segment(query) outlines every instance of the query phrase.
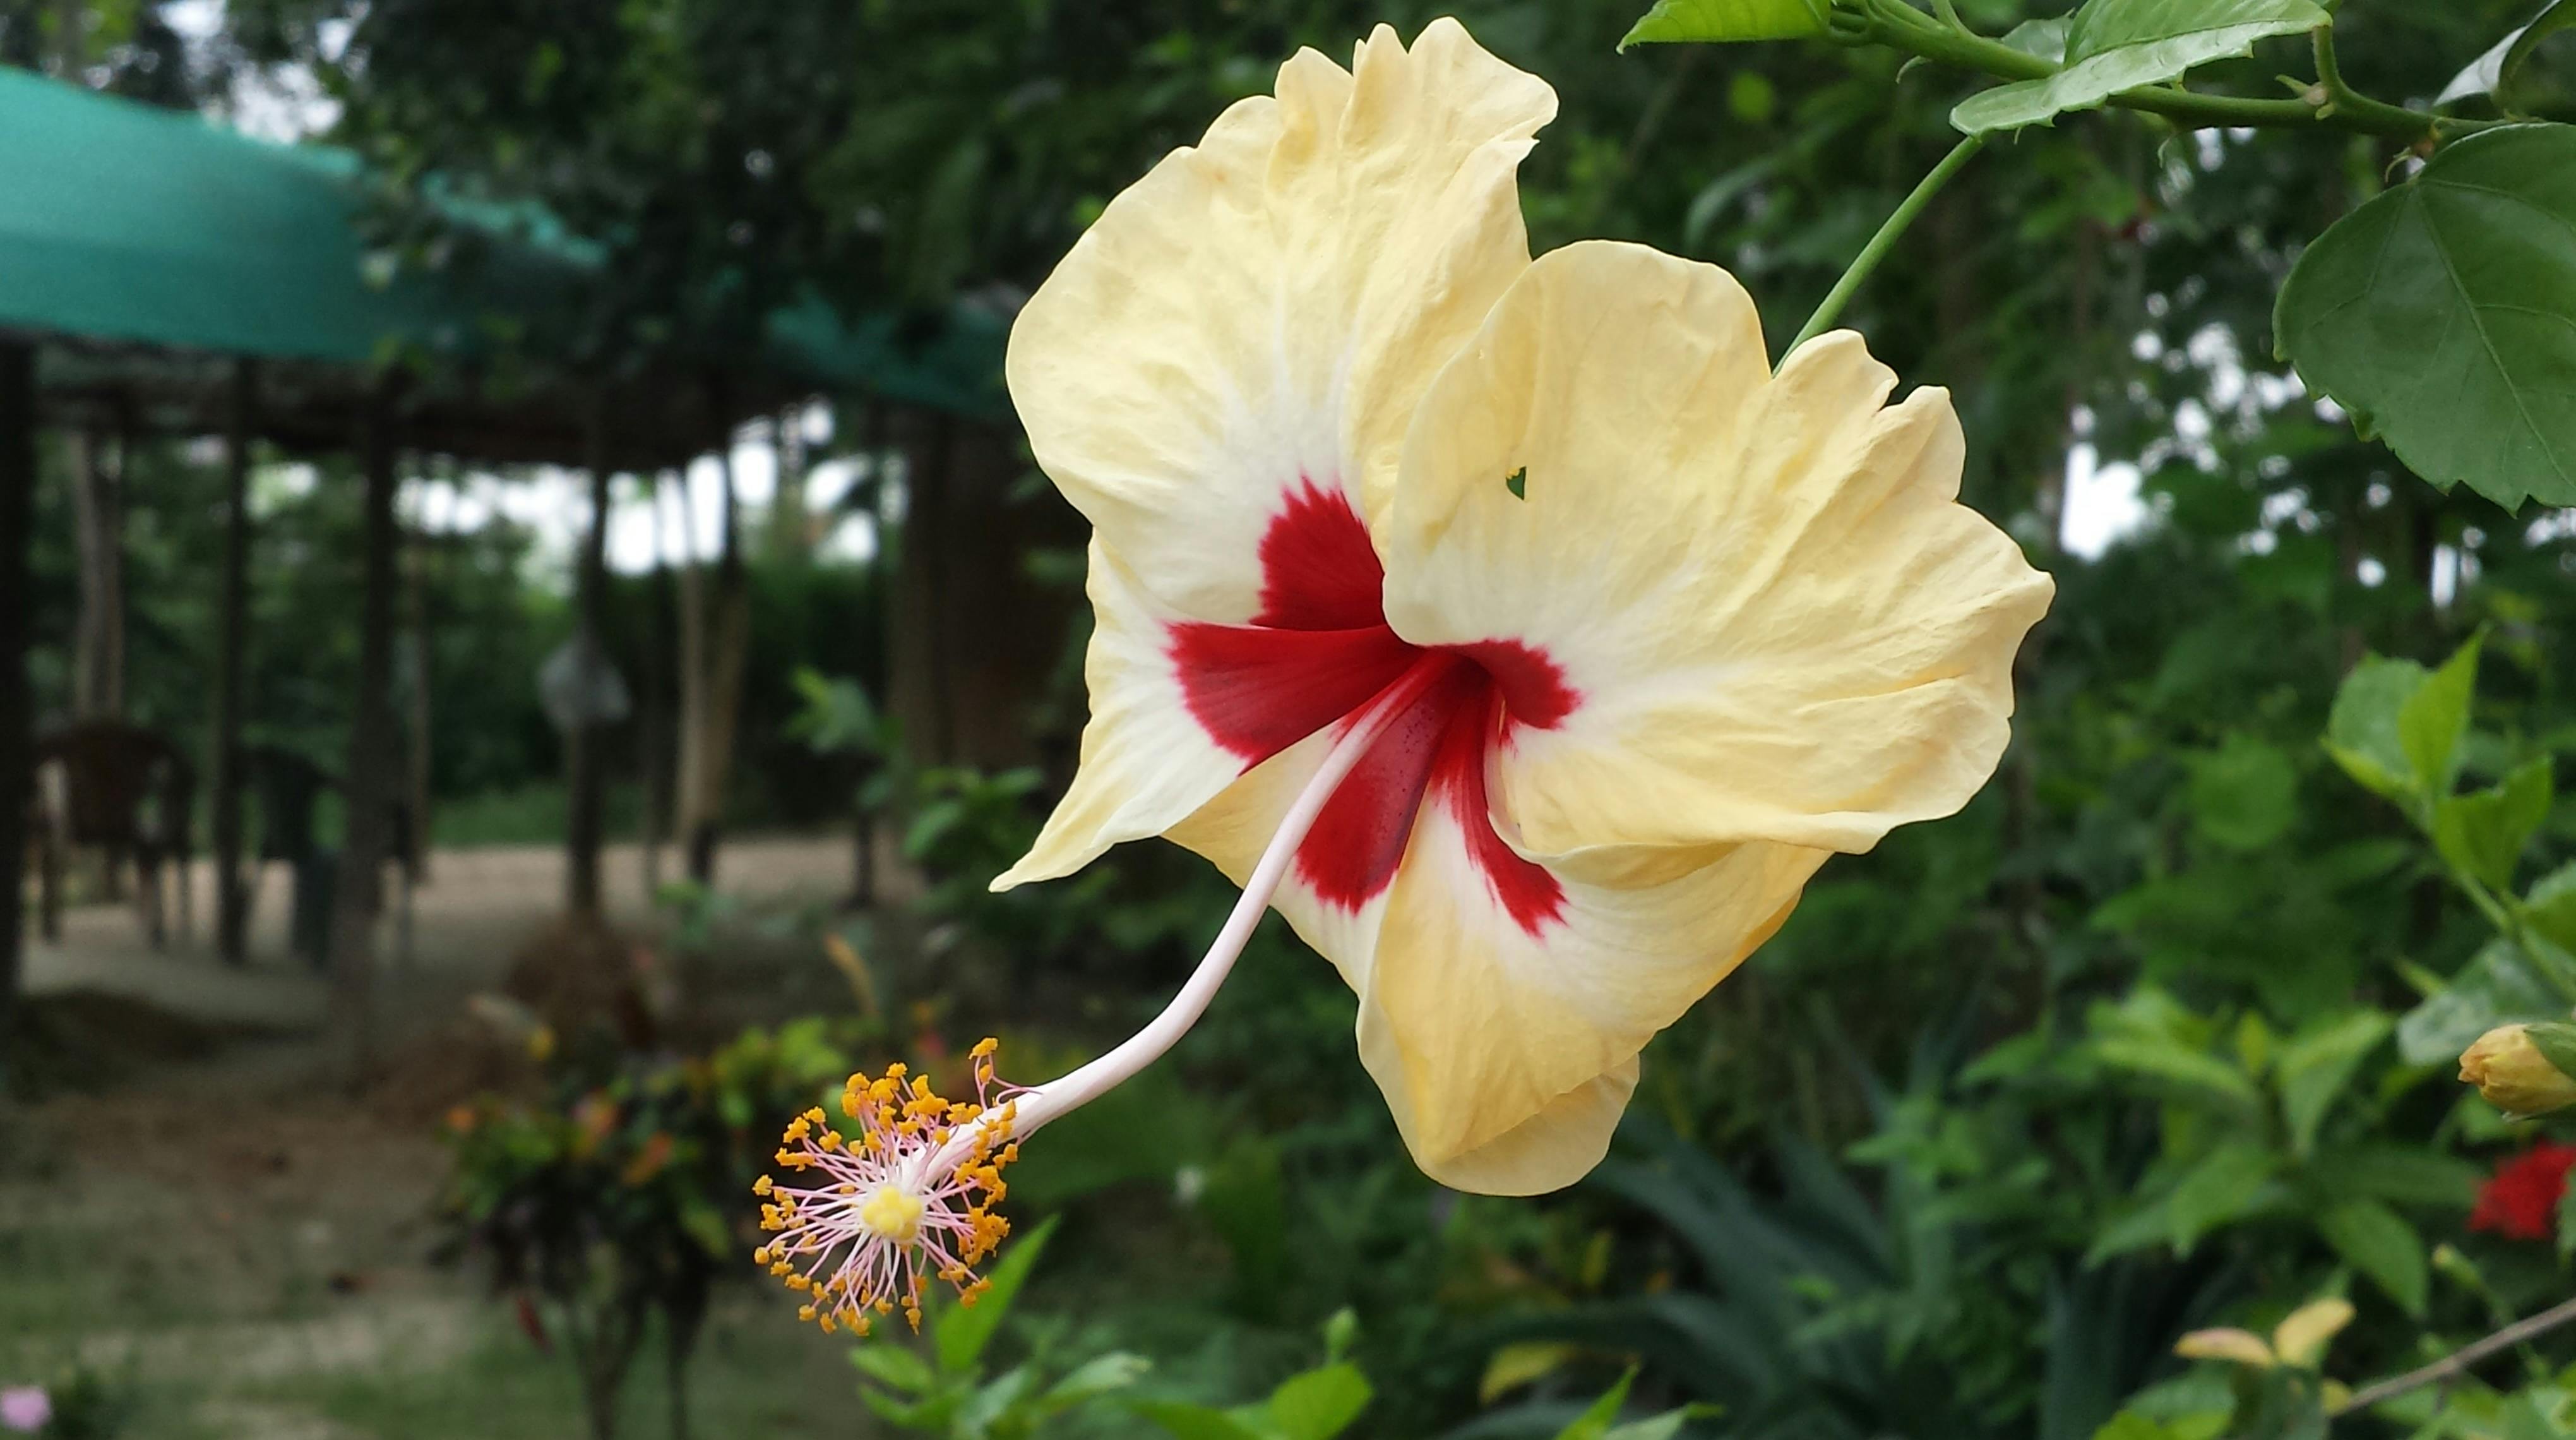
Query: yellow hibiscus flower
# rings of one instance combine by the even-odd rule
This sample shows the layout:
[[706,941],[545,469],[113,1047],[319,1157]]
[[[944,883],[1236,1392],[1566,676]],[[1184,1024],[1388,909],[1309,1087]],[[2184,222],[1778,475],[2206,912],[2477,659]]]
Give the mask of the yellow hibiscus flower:
[[[1896,378],[1848,331],[1802,345],[1773,375],[1753,303],[1725,271],[1628,244],[1581,243],[1529,260],[1513,175],[1555,97],[1442,19],[1407,48],[1381,27],[1346,71],[1310,50],[1114,201],[1025,308],[1011,335],[1007,380],[1040,466],[1094,525],[1088,588],[1098,621],[1085,666],[1092,707],[1076,779],[1033,849],[995,888],[1070,874],[1117,842],[1166,834],[1248,886],[1231,944],[1273,903],[1359,994],[1358,1048],[1422,1169],[1457,1189],[1528,1194],[1569,1184],[1597,1163],[1636,1082],[1638,1051],[1779,927],[1827,853],[1866,851],[1893,825],[1954,813],[1991,774],[2007,742],[2013,654],[2053,592],[2006,535],[1956,500],[1964,443],[1946,392],[1926,387],[1888,406]],[[1194,1018],[1232,958],[1225,940],[1172,1012],[1052,1104],[1023,1101],[1021,1134],[1157,1054]]]

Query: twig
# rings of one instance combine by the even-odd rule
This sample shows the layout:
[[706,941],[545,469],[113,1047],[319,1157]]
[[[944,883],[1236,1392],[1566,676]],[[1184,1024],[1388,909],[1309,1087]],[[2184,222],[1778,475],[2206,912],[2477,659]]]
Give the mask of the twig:
[[2345,1415],[2461,1374],[2487,1358],[2576,1320],[2576,1299],[2571,1299],[2537,1314],[2515,1322],[2422,1368],[2368,1385],[2326,1412],[2330,1418]]

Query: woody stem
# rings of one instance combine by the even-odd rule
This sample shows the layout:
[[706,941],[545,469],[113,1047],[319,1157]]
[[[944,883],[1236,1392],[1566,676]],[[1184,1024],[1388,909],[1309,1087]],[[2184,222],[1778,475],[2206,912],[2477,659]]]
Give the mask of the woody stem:
[[2424,1386],[2452,1379],[2493,1354],[2509,1349],[2576,1320],[2576,1300],[2570,1300],[2505,1327],[2437,1361],[2413,1371],[2365,1386],[2327,1412],[2329,1418],[2336,1418],[2392,1399]]

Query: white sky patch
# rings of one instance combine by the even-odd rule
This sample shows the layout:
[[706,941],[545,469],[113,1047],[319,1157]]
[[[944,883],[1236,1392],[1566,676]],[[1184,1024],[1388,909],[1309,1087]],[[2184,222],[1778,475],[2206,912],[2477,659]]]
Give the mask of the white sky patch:
[[2449,544],[2439,544],[2434,549],[2429,587],[2432,601],[2437,608],[2448,608],[2468,574],[2465,558],[2461,550]]
[[2139,468],[2124,461],[2102,466],[2095,446],[2082,442],[2070,449],[2065,462],[2065,484],[2059,543],[2068,552],[2088,560],[2099,559],[2114,543],[2142,529],[2153,514],[2142,494]]
[[[2068,552],[2090,560],[2155,522],[2161,502],[2141,494],[2140,476],[2180,462],[2216,476],[2229,468],[2222,442],[2258,442],[2269,416],[2291,406],[2308,402],[2326,423],[2340,423],[2343,413],[2321,398],[2312,399],[2294,373],[2246,366],[2234,334],[2213,324],[2196,331],[2177,346],[2150,329],[2134,335],[2129,348],[2135,358],[2179,374],[2195,370],[2204,378],[2203,393],[2174,403],[2168,433],[2146,443],[2133,461],[2105,461],[2090,440],[2093,416],[2080,407],[2069,425],[2078,442],[2068,451],[2060,543]],[[2267,496],[2258,529],[2238,538],[2239,547],[2251,554],[2268,554],[2278,547],[2275,531],[2287,527],[2313,534],[2323,525],[2303,489]],[[2287,457],[2272,455],[2245,460],[2265,481],[2278,482],[2289,470]],[[2148,296],[2149,315],[2164,314],[2171,306],[2161,294]],[[2142,383],[2132,382],[2131,399],[2144,405],[2151,397]],[[2192,138],[2203,148],[2219,143],[2216,132],[2201,131]],[[2386,503],[2385,486],[2373,485],[2372,506]],[[2460,573],[2474,579],[2474,562]]]
[[[531,579],[566,589],[590,520],[589,479],[583,471],[540,465],[507,476],[482,470],[416,477],[407,487],[406,518],[433,531],[470,531],[503,519],[532,534]],[[657,561],[674,566],[716,558],[722,535],[722,470],[717,458],[708,454],[691,463],[686,477],[621,475],[613,485],[606,548],[609,567],[620,574],[646,574]],[[817,536],[816,555],[827,562],[866,564],[878,552],[874,516],[843,511],[842,503],[870,462],[867,457],[837,457],[810,466],[803,505]],[[731,448],[741,541],[757,546],[777,502],[780,467],[765,421],[737,430]],[[817,403],[806,412],[803,429],[809,445],[827,444],[831,435],[829,409]]]
[[[288,144],[324,132],[337,122],[342,108],[307,66],[292,64],[242,70],[235,75],[228,93],[209,106],[216,116],[255,138]],[[201,75],[212,68],[205,51],[224,35],[226,0],[167,0],[160,8],[161,18],[188,48],[191,68]],[[333,19],[320,25],[317,36],[326,58],[336,59],[349,42],[354,27],[345,19]]]

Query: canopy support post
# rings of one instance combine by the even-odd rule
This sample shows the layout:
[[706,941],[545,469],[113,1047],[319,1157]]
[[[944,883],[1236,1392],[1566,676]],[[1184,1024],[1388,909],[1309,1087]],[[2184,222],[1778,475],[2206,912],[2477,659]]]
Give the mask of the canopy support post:
[[0,885],[0,1094],[6,1094],[6,1068],[18,1030],[28,804],[32,789],[32,701],[25,661],[28,644],[28,570],[36,473],[34,348],[24,341],[0,341],[0,862],[6,862],[6,885]]
[[214,694],[210,752],[212,851],[217,913],[217,949],[222,962],[236,967],[246,964],[250,891],[243,867],[243,763],[242,744],[248,567],[250,548],[248,487],[257,380],[255,361],[238,358],[232,365],[225,445],[224,531],[216,618]]
[[342,1075],[353,1084],[364,1082],[373,1063],[374,928],[382,907],[382,871],[391,839],[395,718],[389,692],[397,580],[396,455],[390,377],[369,403],[359,444],[364,475],[363,569],[358,690],[353,707],[344,785],[345,840],[336,872],[330,959],[332,1032],[343,1056]]
[[[604,726],[590,711],[588,690],[594,677],[585,674],[584,711],[567,734],[570,812],[567,833],[567,908],[576,917],[595,918],[602,914],[601,855],[604,828],[605,768]],[[604,661],[605,548],[611,501],[611,472],[607,449],[607,388],[604,384],[592,395],[586,435],[591,512],[580,558],[577,580],[575,641],[588,660]]]

